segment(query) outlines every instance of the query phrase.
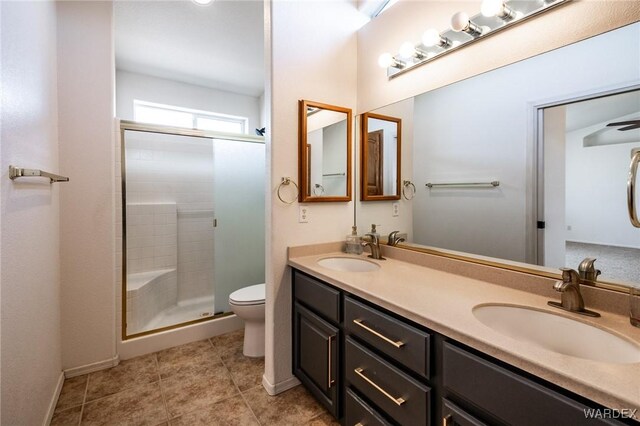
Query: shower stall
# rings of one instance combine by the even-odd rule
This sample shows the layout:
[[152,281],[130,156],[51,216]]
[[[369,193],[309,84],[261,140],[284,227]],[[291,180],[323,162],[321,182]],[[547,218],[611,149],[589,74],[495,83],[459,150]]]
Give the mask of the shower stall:
[[123,313],[122,336],[123,340],[231,314],[228,304],[229,294],[240,288],[264,282],[265,264],[265,218],[264,214],[265,160],[264,138],[237,134],[227,134],[122,121],[121,130],[123,249],[122,299]]

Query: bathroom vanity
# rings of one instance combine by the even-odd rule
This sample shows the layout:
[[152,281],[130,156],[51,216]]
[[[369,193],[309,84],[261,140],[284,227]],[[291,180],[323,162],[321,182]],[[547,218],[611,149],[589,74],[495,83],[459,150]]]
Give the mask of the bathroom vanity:
[[[485,326],[473,317],[470,307],[495,302],[541,309],[545,297],[393,259],[375,262],[380,267],[364,272],[340,271],[318,266],[318,261],[328,257],[347,257],[339,253],[290,254],[289,263],[292,267],[293,301],[293,372],[310,391],[343,425],[494,425],[606,425],[637,424],[633,420],[604,418],[585,419],[585,412],[602,414],[604,409],[633,410],[640,407],[640,360],[626,359],[613,363],[566,356],[506,337]],[[612,327],[633,345],[640,343],[640,336],[633,327],[623,328],[623,318],[603,311],[602,327]],[[617,416],[630,412],[616,410]]]

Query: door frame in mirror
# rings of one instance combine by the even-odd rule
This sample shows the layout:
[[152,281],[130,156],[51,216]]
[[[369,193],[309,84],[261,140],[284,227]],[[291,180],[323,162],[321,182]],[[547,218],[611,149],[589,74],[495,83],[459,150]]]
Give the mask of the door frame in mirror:
[[[400,200],[401,196],[400,181],[401,183],[401,160],[402,120],[399,118],[368,112],[361,114],[361,124],[360,145],[361,149],[360,174],[360,201],[375,201]],[[366,189],[367,184],[368,166],[367,158],[369,153],[368,144],[368,118],[392,122],[395,122],[397,127],[396,162],[396,193],[393,195],[368,195]]]
[[[353,117],[352,110],[348,108],[307,100],[299,100],[299,115],[298,126],[299,130],[298,143],[298,174],[300,190],[298,200],[300,202],[348,202],[352,200],[351,191],[352,184],[351,180],[352,172],[352,147]],[[307,133],[307,111],[308,107],[317,108],[346,114],[347,125],[346,144],[346,196],[317,196],[310,193],[310,177],[308,173],[310,169],[308,150]]]

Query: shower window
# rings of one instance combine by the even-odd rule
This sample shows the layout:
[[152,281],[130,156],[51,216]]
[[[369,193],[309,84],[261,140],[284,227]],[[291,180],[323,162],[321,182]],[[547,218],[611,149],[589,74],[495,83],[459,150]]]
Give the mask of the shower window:
[[135,121],[139,122],[169,126],[205,130],[228,133],[246,134],[248,127],[248,119],[243,117],[185,108],[136,100],[134,100],[134,117]]

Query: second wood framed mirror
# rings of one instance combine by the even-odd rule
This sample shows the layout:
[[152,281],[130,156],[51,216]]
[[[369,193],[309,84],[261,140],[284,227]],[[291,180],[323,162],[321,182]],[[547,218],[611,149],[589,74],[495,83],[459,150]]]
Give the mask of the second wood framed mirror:
[[373,201],[400,200],[401,158],[401,131],[402,123],[400,118],[393,117],[372,113],[364,113],[361,117],[361,173],[360,177],[361,201]]
[[305,100],[299,100],[299,163],[300,202],[326,202],[351,201],[351,179],[352,109]]

